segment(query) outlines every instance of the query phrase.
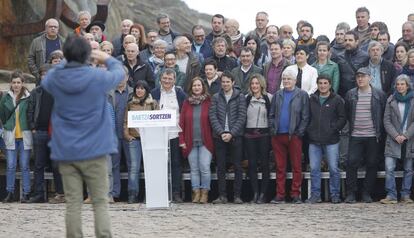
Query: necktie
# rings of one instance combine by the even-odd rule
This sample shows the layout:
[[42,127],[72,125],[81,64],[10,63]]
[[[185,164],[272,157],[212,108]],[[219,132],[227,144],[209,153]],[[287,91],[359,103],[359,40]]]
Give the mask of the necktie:
[[297,78],[296,86],[299,88],[301,88],[302,80],[302,69],[298,68],[298,72],[297,76],[296,80]]

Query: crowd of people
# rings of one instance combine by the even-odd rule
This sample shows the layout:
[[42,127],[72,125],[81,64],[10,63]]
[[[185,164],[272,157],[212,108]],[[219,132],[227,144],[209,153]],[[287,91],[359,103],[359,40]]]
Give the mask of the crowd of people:
[[[112,116],[112,122],[104,122],[113,132],[112,142],[117,145],[117,152],[107,150],[108,155],[76,148],[71,152],[54,149],[71,142],[74,148],[81,143],[71,129],[78,126],[68,124],[64,117],[56,124],[50,124],[51,118],[58,117],[63,106],[69,115],[74,110],[57,97],[74,93],[87,86],[85,82],[75,80],[70,84],[64,83],[52,86],[61,89],[61,93],[51,93],[51,83],[41,83],[49,70],[54,69],[53,76],[70,81],[82,76],[72,72],[71,77],[60,72],[79,66],[67,59],[62,50],[65,41],[59,34],[59,22],[55,19],[46,20],[45,31],[32,41],[27,61],[29,70],[37,78],[38,86],[30,92],[24,85],[24,75],[18,69],[11,74],[9,91],[0,100],[0,111],[7,162],[7,196],[2,202],[15,202],[15,179],[18,156],[24,189],[19,200],[23,203],[47,202],[44,189],[44,173],[50,158],[85,155],[105,157],[109,184],[108,199],[111,203],[119,200],[121,189],[120,163],[124,158],[128,169],[128,203],[138,203],[142,152],[139,129],[127,127],[127,111],[174,109],[177,113],[176,133],[169,133],[173,202],[182,202],[182,169],[184,161],[188,160],[191,175],[192,203],[227,203],[228,199],[238,204],[245,202],[241,198],[243,174],[242,161],[248,160],[248,175],[253,192],[251,202],[260,203],[283,203],[287,200],[302,204],[301,191],[303,163],[309,164],[311,177],[311,194],[306,203],[321,203],[321,163],[325,158],[330,174],[329,189],[331,203],[357,202],[357,170],[364,165],[366,173],[361,196],[362,202],[373,203],[372,194],[376,185],[378,167],[385,166],[386,176],[385,188],[387,196],[379,202],[386,204],[397,203],[398,199],[394,170],[401,160],[404,172],[400,198],[401,202],[410,203],[414,150],[414,96],[413,92],[414,72],[414,14],[410,14],[406,22],[402,24],[402,37],[392,44],[386,22],[369,22],[370,11],[363,6],[355,11],[357,25],[353,30],[347,22],[338,23],[333,41],[324,35],[314,36],[312,23],[300,19],[296,26],[298,39],[293,38],[293,27],[289,25],[278,26],[269,24],[267,12],[256,13],[256,28],[245,35],[240,32],[238,21],[216,14],[211,19],[211,31],[208,35],[202,25],[194,25],[190,33],[173,32],[168,14],[161,14],[155,19],[160,29],[149,29],[128,19],[123,20],[115,37],[109,41],[105,33],[105,23],[91,20],[91,14],[85,10],[78,13],[79,26],[72,33],[89,43],[92,50],[101,51],[116,58],[123,66],[124,79],[114,88],[108,91],[105,107]],[[56,195],[50,202],[65,202],[65,189],[75,189],[61,179],[61,173],[70,173],[70,168],[56,165],[58,160],[53,160],[52,166]],[[276,162],[276,196],[268,198],[270,165],[271,158]],[[217,169],[218,185],[218,197],[209,199],[211,176],[211,165],[214,160]],[[346,198],[340,197],[340,174],[339,163],[341,158],[345,158],[346,170]],[[93,133],[94,124],[101,123],[98,112],[95,118],[86,118],[80,113],[75,116],[80,121],[87,121],[92,124],[75,133]],[[89,66],[112,70],[112,58],[106,62],[92,57],[86,61]],[[226,177],[229,161],[234,171],[233,195],[229,196]],[[289,197],[286,193],[286,172],[289,160],[293,176]],[[32,148],[35,160],[33,193],[31,189],[29,159]],[[90,188],[85,201],[92,202],[95,188]],[[66,138],[53,138],[54,130],[58,130]],[[94,143],[101,143],[97,133]],[[48,143],[55,146],[50,150]],[[91,112],[85,109],[85,115]]]

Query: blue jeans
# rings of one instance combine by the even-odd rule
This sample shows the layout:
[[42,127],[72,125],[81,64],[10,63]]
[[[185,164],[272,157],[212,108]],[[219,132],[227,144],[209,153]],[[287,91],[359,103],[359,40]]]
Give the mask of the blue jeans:
[[339,157],[339,143],[328,145],[323,145],[309,144],[309,154],[311,174],[311,195],[314,196],[320,197],[321,189],[321,165],[322,155],[324,154],[327,160],[329,168],[330,178],[329,184],[331,197],[340,197],[340,172],[338,167]]
[[[395,179],[394,171],[396,166],[396,162],[397,158],[387,157],[385,159],[386,179],[385,184],[385,188],[387,193],[387,197],[391,199],[397,200],[397,193]],[[413,159],[411,158],[405,158],[404,161],[404,174],[402,184],[401,193],[401,197],[409,197],[411,193],[411,189],[413,176]]]
[[190,167],[191,171],[191,179],[192,189],[205,189],[210,190],[211,174],[210,166],[212,155],[208,149],[203,145],[193,147],[188,157]]
[[121,158],[123,154],[125,155],[127,163],[129,163],[129,150],[128,148],[129,146],[127,141],[123,139],[118,139],[118,153],[112,154],[111,153],[112,163],[112,170],[113,186],[111,190],[112,191],[111,193],[113,197],[118,198],[119,198],[121,190],[121,185],[120,166]]
[[17,162],[17,154],[19,154],[20,165],[20,169],[22,174],[23,188],[23,194],[26,195],[30,193],[31,186],[30,181],[30,170],[29,166],[30,154],[30,150],[24,150],[23,139],[15,139],[15,150],[7,150],[6,154],[7,158],[7,173],[6,171],[7,186],[6,188],[7,192],[14,192],[15,188],[15,181]]
[[142,157],[142,151],[141,142],[139,139],[135,139],[129,142],[129,150],[130,154],[128,164],[128,194],[131,195],[138,195],[139,189],[140,172],[140,168]]

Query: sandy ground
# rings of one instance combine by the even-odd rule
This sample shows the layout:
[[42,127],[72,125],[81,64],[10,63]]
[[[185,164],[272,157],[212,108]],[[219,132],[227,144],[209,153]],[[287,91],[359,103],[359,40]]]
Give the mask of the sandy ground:
[[[134,204],[119,203],[110,205],[113,237],[256,237],[377,237],[414,237],[414,205],[382,205],[378,203],[366,204],[362,203],[352,204],[341,204],[335,205],[327,203],[313,205],[305,204],[296,205],[290,204],[266,204],[262,205],[250,204],[236,205],[232,204],[220,205],[201,205],[188,203],[180,204],[173,204],[170,209],[162,210],[147,210],[144,204]],[[25,204],[13,203],[11,204],[0,204],[0,237],[12,238],[17,237],[65,237],[64,218],[65,208],[64,204]],[[92,205],[83,205],[83,215],[84,233],[85,237],[94,237]]]

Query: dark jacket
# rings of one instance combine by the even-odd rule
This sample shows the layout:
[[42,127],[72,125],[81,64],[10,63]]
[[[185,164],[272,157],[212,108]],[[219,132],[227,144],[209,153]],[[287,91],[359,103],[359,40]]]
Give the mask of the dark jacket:
[[187,90],[192,79],[198,76],[200,76],[201,65],[199,57],[192,53],[188,53],[188,61],[185,75],[186,77],[185,81],[183,85],[184,89]]
[[[42,96],[44,93],[49,94],[40,86],[37,87],[31,91],[30,96],[28,101],[27,116],[28,123],[31,130],[36,129],[36,126],[38,121],[40,109],[42,106]],[[52,108],[53,106],[53,99],[51,95],[50,97],[52,101],[51,106]]]
[[387,157],[402,158],[401,152],[401,145],[396,142],[395,137],[399,135],[404,135],[408,139],[407,144],[406,154],[406,158],[414,158],[414,99],[411,99],[410,104],[410,108],[409,113],[406,120],[407,126],[406,131],[404,134],[400,127],[403,117],[400,113],[397,100],[396,101],[393,94],[387,100],[384,116],[384,125],[387,135],[385,147],[385,151],[384,155]]
[[339,132],[344,126],[346,122],[345,108],[343,99],[338,95],[332,92],[325,102],[321,106],[319,98],[319,90],[317,92],[311,95],[309,100],[310,108],[310,121],[307,130],[308,135],[309,143],[321,145],[335,144],[339,142]]
[[[394,81],[397,75],[396,70],[392,62],[389,61],[382,58],[380,67],[381,75],[381,80],[382,90],[386,93],[384,94],[388,95],[392,94],[393,90]],[[363,64],[363,67],[368,67],[369,65],[369,60]]]
[[[186,95],[182,89],[178,87],[174,87],[176,94],[177,99],[179,106],[179,111],[181,111],[182,106],[185,99],[186,99]],[[151,91],[151,95],[154,100],[156,100],[161,109],[162,105],[159,104],[160,99],[161,95],[161,91],[160,87],[156,87]]]
[[216,61],[218,67],[218,71],[223,72],[226,70],[230,71],[234,68],[237,67],[237,61],[232,57],[226,55],[226,56],[220,58],[214,55],[213,56],[208,59],[208,60],[212,59],[212,60]]
[[[209,116],[211,125],[213,132],[213,137],[220,137],[220,135],[227,132],[231,134],[233,137],[238,136],[243,136],[244,132],[245,124],[246,120],[247,112],[245,97],[238,88],[233,88],[233,93],[228,103],[227,102],[223,90],[216,94],[212,98],[212,103],[209,112]],[[226,114],[228,118],[229,131],[225,131]]]
[[332,40],[331,47],[331,59],[337,58],[339,55],[344,54],[345,50],[345,47],[344,46],[339,44],[334,40],[333,42]]
[[[273,92],[272,93],[269,89],[269,87],[267,87],[267,90],[268,92],[273,94],[277,92],[280,88],[280,87],[282,80],[282,76],[281,78],[282,73],[286,67],[290,66],[290,62],[284,58],[282,58],[282,60],[277,67],[281,67],[279,78],[278,86],[277,84],[276,86],[276,90]],[[270,60],[270,62],[263,64],[263,75],[266,80],[266,81],[268,85],[268,73],[272,63]]]
[[[210,42],[207,40],[205,40],[201,46],[199,53],[204,58],[202,59],[206,59],[212,56],[213,56],[213,50],[211,46],[211,42]],[[193,42],[192,47],[192,52],[195,53],[196,53],[196,49]]]
[[129,74],[128,85],[133,88],[134,88],[138,80],[146,81],[152,90],[155,86],[155,82],[154,80],[152,71],[148,64],[140,60],[139,55],[137,57],[138,60],[137,63],[132,69],[130,66],[127,59],[125,58],[123,62],[123,63],[128,69]]
[[249,81],[250,77],[254,74],[258,74],[262,75],[262,69],[259,67],[253,64],[247,73],[247,75],[245,79],[244,77],[244,73],[241,69],[241,66],[234,68],[231,72],[232,74],[235,78],[235,86],[237,86],[242,89],[242,93],[246,95],[250,86],[249,85]]
[[[302,137],[304,134],[307,126],[309,122],[309,97],[307,92],[296,87],[294,90],[290,103],[290,117],[289,134],[290,136],[295,135]],[[269,116],[269,127],[272,135],[277,135],[280,116],[283,102],[284,98],[283,93],[284,89],[277,91],[272,100]]]
[[345,52],[332,60],[338,64],[340,73],[340,80],[338,94],[343,97],[344,97],[349,90],[356,87],[355,74],[357,70],[363,66],[365,62],[369,59],[368,54],[358,49],[348,51],[347,49]]
[[[385,93],[378,89],[371,87],[372,92],[371,103],[371,112],[374,128],[376,132],[376,136],[379,141],[383,132],[383,118],[386,101],[386,97]],[[354,88],[349,90],[345,97],[345,108],[347,117],[349,124],[349,129],[350,135],[354,128],[355,115],[357,102],[358,102],[358,88]]]

